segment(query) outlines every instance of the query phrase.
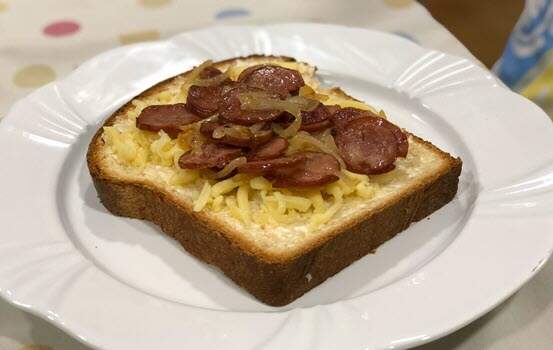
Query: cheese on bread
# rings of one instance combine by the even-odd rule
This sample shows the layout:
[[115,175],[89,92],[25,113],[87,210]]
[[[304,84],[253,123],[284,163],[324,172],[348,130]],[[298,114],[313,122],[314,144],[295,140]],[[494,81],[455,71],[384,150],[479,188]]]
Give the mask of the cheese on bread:
[[[102,139],[105,143],[102,160],[108,168],[122,177],[152,184],[183,199],[196,211],[205,211],[218,220],[240,230],[249,232],[250,239],[260,246],[273,251],[280,251],[300,246],[304,242],[321,236],[361,213],[376,209],[404,189],[409,188],[422,176],[428,176],[444,166],[445,160],[430,147],[413,136],[409,136],[409,151],[406,158],[397,158],[395,170],[382,175],[362,175],[342,169],[339,181],[327,185],[306,189],[291,189],[273,188],[270,181],[263,177],[246,174],[238,174],[223,180],[215,180],[209,172],[181,169],[178,165],[179,157],[191,148],[185,131],[175,140],[162,131],[156,133],[136,128],[136,119],[142,110],[149,105],[184,103],[190,83],[185,76],[180,76],[162,85],[154,93],[134,98],[131,107],[118,115],[112,125],[103,127]],[[252,65],[264,63],[276,64],[299,71],[302,75],[306,84],[320,97],[323,104],[357,108],[378,112],[372,106],[353,99],[338,89],[321,89],[315,75],[315,68],[304,63],[286,61],[276,58],[257,58],[238,59],[230,63],[216,64],[217,68],[227,72],[232,79],[236,79],[242,70]],[[329,132],[318,133],[315,137],[305,132],[300,132],[290,139],[289,152],[304,150],[314,150],[328,153],[337,152]]]

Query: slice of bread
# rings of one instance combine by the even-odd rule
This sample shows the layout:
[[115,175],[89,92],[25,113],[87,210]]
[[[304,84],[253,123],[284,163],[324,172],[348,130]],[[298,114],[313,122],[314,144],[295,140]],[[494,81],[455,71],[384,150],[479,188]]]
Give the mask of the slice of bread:
[[[364,184],[370,187],[370,195],[357,195],[358,191],[345,190],[339,194],[340,206],[319,225],[310,225],[309,217],[323,214],[304,210],[286,209],[286,222],[259,223],[261,214],[251,213],[253,220],[249,224],[240,219],[241,213],[236,214],[236,207],[226,206],[219,199],[199,210],[196,204],[209,182],[196,173],[184,173],[170,160],[160,160],[160,143],[166,135],[151,135],[134,144],[118,142],[123,149],[117,152],[107,133],[115,127],[121,135],[140,132],[134,126],[137,113],[147,105],[184,102],[188,72],[162,82],[147,90],[115,112],[96,133],[89,146],[87,157],[89,170],[101,202],[113,214],[128,217],[148,220],[158,225],[167,234],[180,242],[187,251],[205,262],[217,266],[230,278],[264,303],[276,306],[288,304],[360,258],[373,251],[380,245],[415,222],[429,215],[447,203],[455,196],[462,164],[460,159],[453,157],[414,135],[408,134],[409,152],[406,158],[396,160],[396,169],[386,174],[366,177]],[[229,73],[234,79],[244,67],[262,63],[270,63],[296,69],[301,72],[307,85],[330,97],[323,103],[370,108],[336,88],[324,90],[318,88],[314,67],[286,57],[251,56],[214,63],[216,67]],[[193,176],[185,181],[172,181],[180,176]],[[336,186],[329,190],[337,201],[338,196],[331,191],[342,191]],[[171,153],[171,147],[163,149],[164,154]],[[333,205],[326,205],[327,210],[332,210]],[[156,151],[157,155],[143,155]]]

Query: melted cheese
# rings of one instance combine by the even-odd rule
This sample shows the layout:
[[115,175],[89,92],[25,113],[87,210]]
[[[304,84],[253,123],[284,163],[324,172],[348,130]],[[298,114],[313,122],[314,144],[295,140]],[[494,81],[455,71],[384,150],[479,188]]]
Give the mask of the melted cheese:
[[[179,77],[176,82],[153,96],[132,100],[132,108],[111,127],[104,127],[103,138],[115,163],[124,168],[126,172],[141,176],[167,187],[172,191],[191,200],[195,211],[212,210],[215,214],[239,227],[246,226],[261,232],[276,229],[282,235],[312,231],[336,218],[354,210],[364,203],[384,194],[392,188],[389,184],[402,176],[416,176],[416,164],[420,163],[417,147],[411,145],[409,154],[406,159],[397,159],[397,169],[385,175],[371,177],[342,170],[340,181],[328,185],[306,189],[273,189],[270,181],[260,176],[255,177],[243,174],[238,174],[228,179],[215,181],[202,171],[179,169],[178,158],[190,148],[185,138],[172,139],[162,131],[155,133],[136,129],[136,119],[142,109],[151,104],[168,104],[184,102],[190,82]],[[348,100],[334,95],[328,90],[318,90],[318,82],[312,78],[315,68],[302,63],[276,61],[276,64],[300,71],[309,85],[321,98],[325,104],[337,104],[343,107],[348,106],[375,111],[375,109],[361,102]],[[290,143],[290,150],[295,151],[315,149],[335,154],[335,146],[329,133],[320,134],[318,140],[300,132]],[[234,80],[247,65],[237,63],[218,67],[226,70]]]

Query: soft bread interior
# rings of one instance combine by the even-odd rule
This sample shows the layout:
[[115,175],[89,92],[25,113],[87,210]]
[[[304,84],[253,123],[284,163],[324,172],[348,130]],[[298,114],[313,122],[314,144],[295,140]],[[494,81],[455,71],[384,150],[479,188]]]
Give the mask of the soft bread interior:
[[[354,191],[351,195],[338,194],[342,199],[337,209],[324,224],[314,225],[299,212],[287,222],[261,224],[253,220],[247,225],[236,211],[239,203],[234,203],[235,207],[223,200],[202,209],[198,217],[255,251],[266,257],[274,257],[293,256],[337,234],[357,222],[367,219],[375,212],[394,203],[405,195],[432,181],[445,172],[451,166],[453,158],[430,144],[410,134],[409,139],[409,152],[406,158],[396,160],[396,169],[384,175],[370,176],[363,183],[363,192]],[[195,205],[205,189],[200,178],[188,179],[185,177],[199,175],[182,174],[172,161],[154,163],[146,161],[138,167],[123,159],[106,140],[106,134],[96,140],[96,160],[105,176],[132,183],[140,183],[163,192],[173,201],[192,213]],[[184,102],[186,97],[182,87],[186,82],[186,77],[181,75],[160,84],[140,95],[116,113],[107,124],[124,131],[134,125],[137,111],[147,105]],[[244,67],[262,63],[273,63],[296,69],[301,72],[307,85],[317,89],[319,84],[315,77],[315,68],[304,63],[293,62],[283,58],[251,57],[226,62],[216,65],[223,71],[229,69],[230,75],[235,78]],[[338,104],[359,107],[360,103],[348,96],[339,89],[321,90],[317,91],[330,96],[325,104]],[[331,208],[336,198],[329,194],[327,209]],[[160,151],[171,153],[171,148]],[[179,182],[179,176],[185,178]],[[304,196],[309,199],[309,192]],[[250,215],[257,215],[253,210]],[[357,193],[367,194],[362,196]]]

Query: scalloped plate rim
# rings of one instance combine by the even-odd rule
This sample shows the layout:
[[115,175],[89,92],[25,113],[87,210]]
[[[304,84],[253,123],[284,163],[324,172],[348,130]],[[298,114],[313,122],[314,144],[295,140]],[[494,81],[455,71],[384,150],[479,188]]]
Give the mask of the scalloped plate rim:
[[[502,290],[499,298],[496,296],[491,298],[493,302],[486,302],[486,307],[482,307],[478,310],[472,313],[471,317],[465,317],[464,321],[456,324],[452,327],[446,327],[439,332],[407,342],[398,344],[399,348],[406,346],[411,346],[424,343],[449,333],[472,321],[491,309],[507,298],[525,283],[543,267],[553,251],[550,247],[543,255],[539,257],[539,264],[526,275],[522,275],[513,283],[510,290]],[[88,336],[86,338],[81,334],[75,332],[75,326],[66,324],[62,314],[61,317],[49,318],[46,312],[37,308],[32,307],[28,308],[24,307],[22,302],[17,300],[16,296],[9,291],[0,287],[0,295],[10,303],[42,318],[54,323],[65,331],[75,336],[82,341],[86,342],[90,346],[95,346],[103,341],[93,341],[92,337]],[[291,26],[318,26],[325,27],[326,30],[337,30],[344,27],[326,24],[321,25],[310,23],[289,23],[287,24],[279,24],[268,26],[220,26],[191,31],[180,34],[160,42],[169,43],[174,39],[187,34],[229,27],[237,27],[246,28],[252,30],[259,28]],[[99,59],[100,57],[105,58],[117,51],[125,52],[133,48],[144,47],[153,43],[143,43],[118,48],[108,51],[86,61],[74,72],[67,77],[62,82],[86,69],[90,69],[89,65]],[[419,47],[419,46],[402,37],[382,32],[352,27],[346,27],[355,30],[370,32],[383,37],[393,38],[399,42],[407,43],[412,46]],[[29,99],[39,95],[40,91],[45,91],[53,88],[56,83],[50,83],[16,103],[24,104]],[[8,130],[6,128],[15,116],[11,117],[12,112],[15,108],[12,107],[0,125],[0,132]],[[533,104],[524,98],[509,91],[512,98],[528,104]],[[312,310],[320,310],[320,307],[309,307],[311,308],[299,309],[303,311]],[[286,311],[279,314],[289,314],[294,313]],[[230,311],[229,313],[242,314],[239,312],[234,312]],[[487,75],[495,79],[488,71]],[[446,56],[455,57],[452,54]]]

